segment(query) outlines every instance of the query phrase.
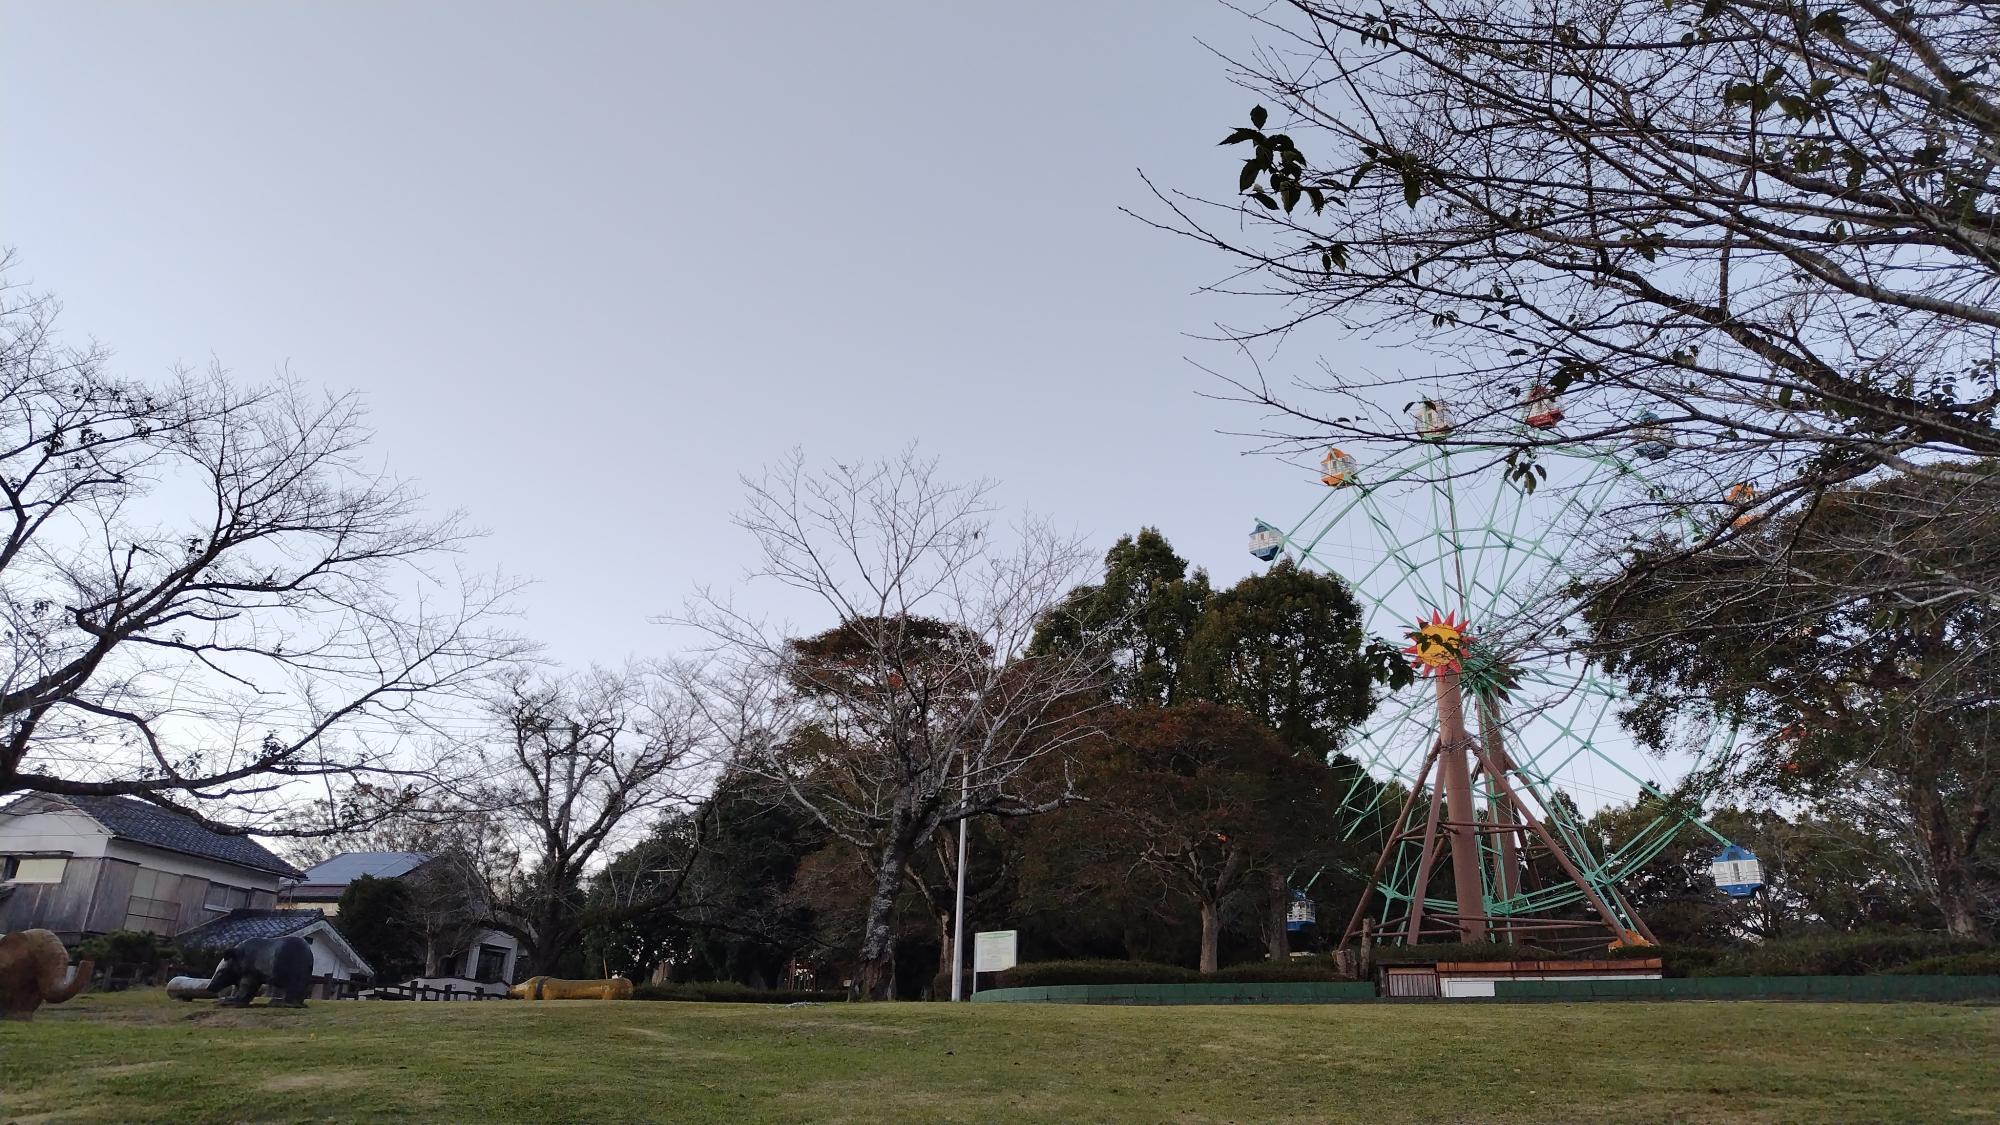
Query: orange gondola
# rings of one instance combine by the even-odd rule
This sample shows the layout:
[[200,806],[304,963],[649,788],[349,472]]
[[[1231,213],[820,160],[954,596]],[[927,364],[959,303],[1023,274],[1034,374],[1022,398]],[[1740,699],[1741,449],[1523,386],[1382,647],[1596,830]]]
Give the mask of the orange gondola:
[[[1746,508],[1757,501],[1758,493],[1754,486],[1747,482],[1738,482],[1730,487],[1725,494],[1725,500],[1731,504]],[[1732,526],[1739,529],[1747,527],[1761,519],[1761,513],[1746,510],[1732,519]]]
[[1340,487],[1353,483],[1355,476],[1356,465],[1352,456],[1337,448],[1329,448],[1320,461],[1322,483],[1329,487]]

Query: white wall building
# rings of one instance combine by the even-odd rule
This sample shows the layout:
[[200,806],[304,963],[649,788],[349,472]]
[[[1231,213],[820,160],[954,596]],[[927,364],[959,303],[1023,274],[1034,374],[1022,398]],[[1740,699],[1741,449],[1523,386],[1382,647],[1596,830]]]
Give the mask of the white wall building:
[[299,872],[248,837],[213,832],[188,816],[128,796],[94,797],[30,794],[0,808],[0,933],[31,928],[50,929],[69,943],[115,930],[141,930],[173,938],[236,911],[272,909],[281,882]]
[[[320,911],[328,918],[337,915],[339,898],[354,880],[367,877],[417,882],[450,877],[436,857],[425,853],[389,852],[353,852],[332,857],[285,884],[278,895],[280,908]],[[497,930],[474,929],[451,948],[431,951],[434,972],[414,979],[425,986],[502,995],[513,981],[517,967],[519,943],[513,936]]]

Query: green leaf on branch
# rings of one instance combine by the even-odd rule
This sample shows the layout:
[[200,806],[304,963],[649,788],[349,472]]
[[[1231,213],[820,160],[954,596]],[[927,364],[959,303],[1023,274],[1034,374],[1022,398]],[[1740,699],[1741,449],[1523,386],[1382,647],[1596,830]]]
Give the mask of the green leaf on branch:
[[1392,691],[1399,690],[1410,685],[1415,679],[1415,673],[1402,646],[1381,637],[1370,638],[1363,654],[1363,660],[1372,679]]
[[1260,105],[1253,107],[1250,113],[1250,119],[1254,127],[1261,130],[1268,119],[1268,114],[1264,107]]
[[1836,40],[1846,39],[1847,31],[1845,17],[1836,9],[1827,9],[1817,14],[1812,20],[1809,26],[1811,32]]

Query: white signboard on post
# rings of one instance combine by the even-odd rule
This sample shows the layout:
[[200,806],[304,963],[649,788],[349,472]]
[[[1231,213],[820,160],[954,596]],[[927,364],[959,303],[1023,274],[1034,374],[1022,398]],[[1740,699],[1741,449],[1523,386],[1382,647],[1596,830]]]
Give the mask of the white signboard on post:
[[974,972],[996,972],[1013,968],[1017,963],[1017,931],[993,931],[974,934]]

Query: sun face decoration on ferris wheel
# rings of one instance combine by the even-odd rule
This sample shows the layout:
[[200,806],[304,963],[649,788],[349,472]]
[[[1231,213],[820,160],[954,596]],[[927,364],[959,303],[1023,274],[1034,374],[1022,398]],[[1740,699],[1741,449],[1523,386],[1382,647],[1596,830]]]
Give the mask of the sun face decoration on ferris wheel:
[[[1387,694],[1342,751],[1365,768],[1345,795],[1343,834],[1382,833],[1386,841],[1347,936],[1370,914],[1390,940],[1650,943],[1651,934],[1618,883],[1660,853],[1694,818],[1701,793],[1665,792],[1647,776],[1668,768],[1692,773],[1707,747],[1691,747],[1677,764],[1649,758],[1619,725],[1620,686],[1568,652],[1578,629],[1578,593],[1616,561],[1603,545],[1688,534],[1639,502],[1660,436],[1641,429],[1630,444],[1543,450],[1538,487],[1522,487],[1493,468],[1514,445],[1457,438],[1443,404],[1425,401],[1415,413],[1415,437],[1366,464],[1344,450],[1330,448],[1318,462],[1318,501],[1289,526],[1258,520],[1250,551],[1266,562],[1284,554],[1345,579],[1363,608],[1368,635],[1399,642],[1416,675],[1410,685]],[[1631,801],[1648,794],[1658,815],[1614,849],[1603,847],[1584,826],[1587,807]],[[1560,409],[1532,395],[1520,424],[1544,431],[1562,420]]]

